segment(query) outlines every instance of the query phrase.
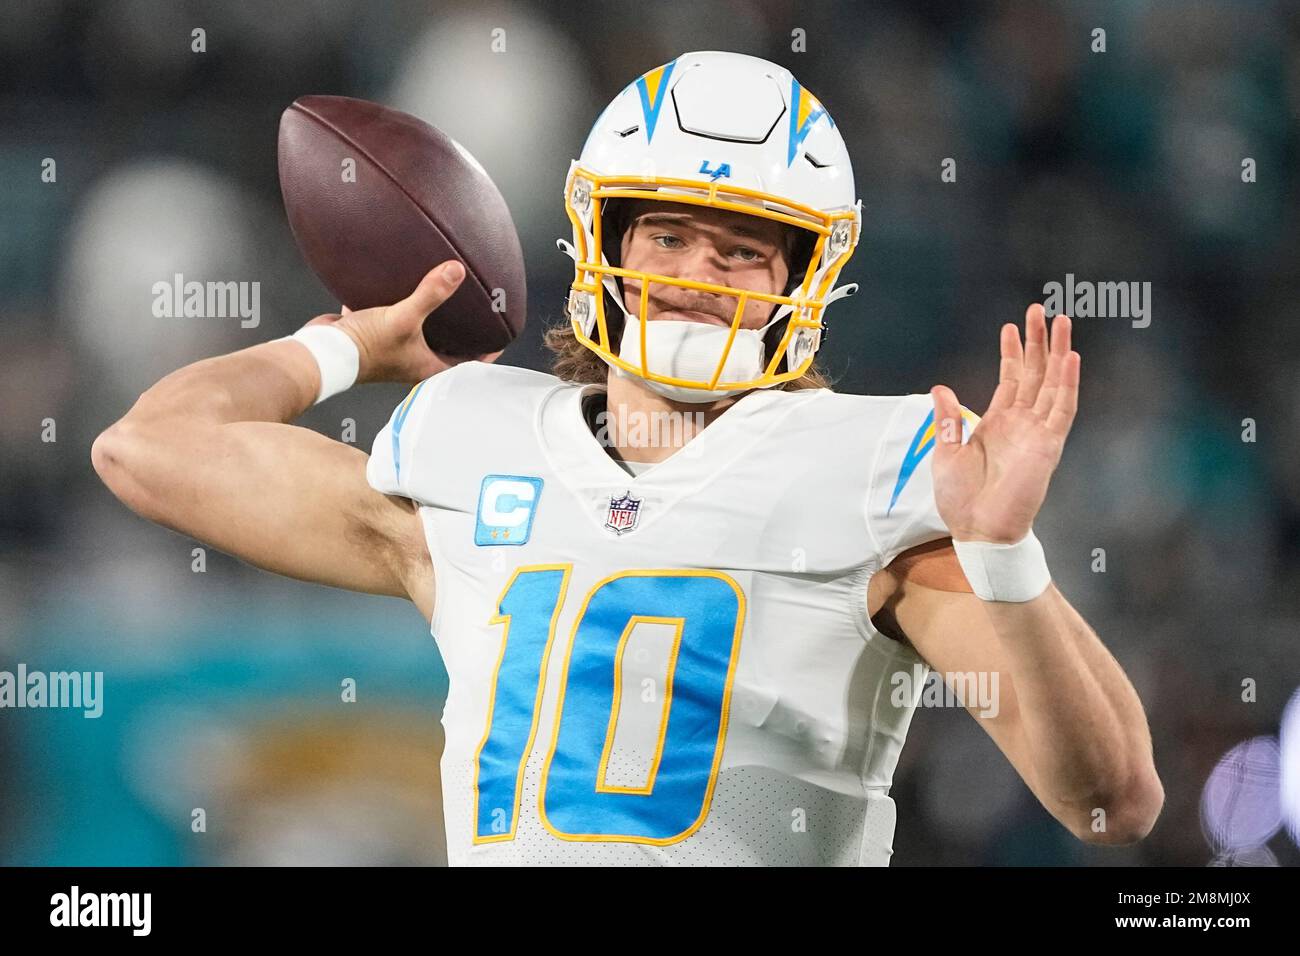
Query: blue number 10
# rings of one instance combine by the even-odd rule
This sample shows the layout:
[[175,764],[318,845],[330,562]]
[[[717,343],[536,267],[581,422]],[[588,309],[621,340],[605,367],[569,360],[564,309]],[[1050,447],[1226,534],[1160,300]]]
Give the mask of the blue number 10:
[[[713,570],[627,570],[599,581],[582,600],[566,650],[553,734],[542,770],[539,804],[540,821],[552,835],[565,840],[638,842],[665,845],[681,841],[701,826],[707,814],[719,767],[745,610],[744,593],[730,576]],[[524,769],[535,742],[548,665],[572,565],[532,565],[517,569],[505,588],[490,623],[505,625],[484,737],[477,754],[475,791],[476,843],[513,840],[517,828]],[[675,626],[654,760],[644,787],[613,786],[604,782],[621,698],[623,650],[636,624],[648,622]]]

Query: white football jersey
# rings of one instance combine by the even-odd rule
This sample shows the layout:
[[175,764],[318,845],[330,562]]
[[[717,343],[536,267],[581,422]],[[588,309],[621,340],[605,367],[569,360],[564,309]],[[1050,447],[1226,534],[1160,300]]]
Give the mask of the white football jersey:
[[604,386],[578,386],[532,370],[469,362],[428,379],[413,390],[375,440],[367,474],[373,488],[418,502],[437,579],[432,629],[449,675],[442,782],[450,864],[888,865],[895,823],[891,778],[927,671],[915,652],[876,631],[866,611],[867,581],[903,550],[948,535],[934,504],[930,467],[934,430],[930,396],[866,397],[823,390],[750,392],[670,457],[634,478],[608,454],[582,414],[581,399]]

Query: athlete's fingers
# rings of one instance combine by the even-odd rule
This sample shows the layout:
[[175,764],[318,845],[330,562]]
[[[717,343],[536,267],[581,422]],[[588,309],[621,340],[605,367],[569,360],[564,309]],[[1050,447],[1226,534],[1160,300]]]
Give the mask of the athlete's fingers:
[[1011,405],[1014,401],[1018,386],[1023,363],[1023,358],[1018,327],[1013,323],[1005,323],[1000,330],[1000,360],[999,383],[987,409],[986,415],[1000,408]]
[[1016,394],[1015,404],[1019,406],[1032,407],[1042,384],[1046,369],[1047,355],[1047,341],[1045,315],[1042,305],[1034,302],[1027,310],[1025,320],[1025,342],[1023,370]]
[[1070,351],[1070,318],[1063,314],[1055,317],[1052,322],[1050,338],[1050,349],[1044,381],[1034,404],[1034,412],[1041,417],[1045,417],[1053,406],[1056,390],[1061,381],[1064,362]]
[[1080,354],[1076,351],[1070,351],[1062,362],[1062,378],[1047,419],[1047,427],[1064,439],[1070,430],[1077,412],[1081,362]]
[[465,268],[458,260],[449,260],[438,265],[427,273],[413,292],[405,299],[393,305],[391,315],[400,320],[415,322],[421,321],[451,296],[465,277]]

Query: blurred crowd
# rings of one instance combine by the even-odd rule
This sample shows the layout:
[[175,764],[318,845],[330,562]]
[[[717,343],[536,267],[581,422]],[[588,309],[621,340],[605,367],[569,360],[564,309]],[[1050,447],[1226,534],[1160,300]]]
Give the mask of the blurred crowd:
[[[276,5],[166,0],[7,3],[0,24],[0,400],[0,668],[105,670],[125,704],[98,724],[77,714],[0,712],[0,863],[439,862],[438,716],[446,679],[426,627],[413,608],[274,578],[135,518],[100,485],[90,466],[90,442],[156,379],[184,363],[288,334],[312,316],[337,309],[298,255],[279,200],[275,143],[280,112],[300,94],[333,93],[369,98],[423,117],[467,146],[502,188],[521,236],[529,273],[528,327],[500,361],[545,369],[542,329],[559,320],[571,269],[553,241],[569,232],[560,198],[565,173],[602,105],[636,76],[690,49],[728,49],[779,60],[825,103],[848,143],[864,208],[865,234],[846,275],[862,292],[831,310],[824,363],[841,391],[919,393],[942,381],[980,413],[997,381],[997,329],[1065,279],[1151,283],[1150,326],[1117,317],[1075,320],[1084,378],[1079,418],[1037,527],[1059,586],[1094,626],[1134,682],[1146,706],[1168,802],[1155,832],[1137,847],[1103,850],[1080,845],[1048,816],[965,712],[919,710],[896,776],[896,864],[1297,864],[1300,854],[1300,702],[1283,711],[1300,684],[1300,270],[1300,7],[1272,2],[797,2],[793,0],[454,2],[299,0]],[[153,284],[174,277],[260,282],[261,322],[155,316]],[[338,438],[348,417],[365,449],[403,390],[372,385],[313,409],[304,422]],[[355,677],[361,719],[339,717],[338,686]],[[956,181],[941,179],[943,160],[955,159]],[[191,817],[206,808],[210,840]]]

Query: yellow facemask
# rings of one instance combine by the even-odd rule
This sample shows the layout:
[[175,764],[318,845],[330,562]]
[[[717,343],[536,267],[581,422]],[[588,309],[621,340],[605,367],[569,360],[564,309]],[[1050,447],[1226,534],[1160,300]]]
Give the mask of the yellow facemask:
[[[641,175],[601,175],[574,164],[566,183],[565,205],[577,245],[559,244],[573,257],[575,270],[568,303],[568,314],[577,340],[610,365],[653,382],[690,389],[735,391],[769,387],[803,376],[811,366],[821,342],[823,310],[830,302],[857,289],[848,285],[828,294],[855,247],[860,233],[860,206],[831,214],[764,192],[723,183]],[[615,199],[646,199],[739,212],[805,230],[814,239],[807,262],[790,262],[790,276],[803,275],[802,282],[788,295],[771,294],[611,266],[602,252],[605,202]],[[709,377],[680,378],[654,373],[646,341],[647,313],[651,283],[708,293],[736,300],[728,336]],[[768,302],[774,307],[773,320],[789,315],[782,337],[756,378],[730,382],[721,378],[748,304],[753,301]],[[617,279],[639,280],[640,364],[633,364],[620,357],[621,342],[612,339],[603,291],[608,291],[622,306]],[[783,356],[788,358],[786,370],[778,372]]]

